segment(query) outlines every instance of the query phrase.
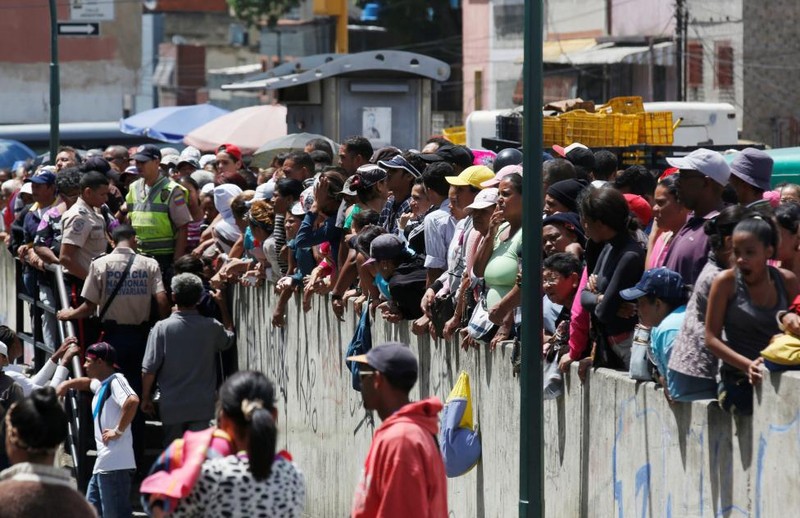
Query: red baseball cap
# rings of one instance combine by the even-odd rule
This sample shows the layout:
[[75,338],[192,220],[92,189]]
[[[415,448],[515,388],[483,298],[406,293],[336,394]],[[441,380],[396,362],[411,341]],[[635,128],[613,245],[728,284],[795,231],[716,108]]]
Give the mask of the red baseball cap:
[[652,208],[648,202],[642,197],[638,195],[628,193],[623,195],[628,205],[630,210],[637,218],[643,227],[646,227],[650,222],[652,218]]
[[242,153],[239,147],[233,144],[226,143],[221,145],[217,150],[217,153],[223,152],[234,158],[238,161],[242,161]]

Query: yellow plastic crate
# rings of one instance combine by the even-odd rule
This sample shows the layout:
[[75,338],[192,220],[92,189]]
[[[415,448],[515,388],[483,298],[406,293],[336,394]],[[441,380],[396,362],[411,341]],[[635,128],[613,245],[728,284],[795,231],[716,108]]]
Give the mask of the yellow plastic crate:
[[637,114],[639,121],[639,143],[654,145],[671,145],[673,142],[673,127],[672,112],[649,112]]
[[563,120],[555,116],[543,116],[543,146],[547,151],[554,145],[562,145],[564,141],[564,127]]
[[561,145],[565,146],[575,142],[579,142],[589,147],[602,146],[608,145],[613,139],[614,133],[614,127],[612,118],[604,114],[593,113],[589,113],[584,110],[574,110],[560,115],[559,117],[564,125],[564,137]]
[[602,106],[597,109],[597,111],[620,114],[638,114],[644,112],[643,100],[641,96],[628,96],[626,97],[617,97],[610,99]]
[[640,118],[636,115],[629,115],[614,113],[609,116],[613,123],[613,139],[609,145],[621,147],[632,145],[639,143],[639,136]]
[[464,126],[455,126],[453,127],[444,128],[442,131],[443,136],[454,144],[459,145],[466,145],[466,130]]

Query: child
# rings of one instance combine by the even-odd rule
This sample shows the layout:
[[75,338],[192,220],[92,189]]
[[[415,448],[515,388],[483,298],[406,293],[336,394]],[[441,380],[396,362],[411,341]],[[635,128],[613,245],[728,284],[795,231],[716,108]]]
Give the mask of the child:
[[568,252],[560,252],[549,256],[543,261],[542,288],[548,300],[562,308],[560,312],[555,319],[553,327],[554,331],[552,336],[546,336],[544,353],[550,361],[556,353],[559,357],[568,350],[569,328],[572,303],[577,292],[582,268],[581,262],[576,256]]
[[130,426],[139,405],[139,399],[123,375],[117,371],[115,348],[107,343],[99,342],[86,349],[84,366],[87,376],[66,381],[58,386],[58,396],[64,396],[69,389],[93,391],[92,411],[97,452],[97,458],[87,490],[87,499],[95,508],[99,516],[131,516],[130,492],[132,472],[136,469]]
[[[706,342],[710,350],[724,362],[720,370],[721,379],[718,391],[720,406],[727,411],[747,416],[752,413],[753,386],[759,384],[762,380],[760,351],[767,346],[771,337],[779,332],[776,316],[777,312],[785,309],[798,293],[797,278],[789,271],[768,266],[767,261],[776,257],[778,243],[778,233],[771,219],[755,216],[743,220],[735,227],[732,238],[735,267],[721,273],[714,281],[711,288],[706,319]],[[724,328],[725,342],[721,337]]]

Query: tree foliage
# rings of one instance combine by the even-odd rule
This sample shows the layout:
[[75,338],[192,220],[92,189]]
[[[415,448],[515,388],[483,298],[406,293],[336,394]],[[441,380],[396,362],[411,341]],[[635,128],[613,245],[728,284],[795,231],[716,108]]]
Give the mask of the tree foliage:
[[299,6],[301,0],[226,0],[236,17],[251,26],[259,26],[265,23],[270,26],[274,26],[279,18],[291,9]]

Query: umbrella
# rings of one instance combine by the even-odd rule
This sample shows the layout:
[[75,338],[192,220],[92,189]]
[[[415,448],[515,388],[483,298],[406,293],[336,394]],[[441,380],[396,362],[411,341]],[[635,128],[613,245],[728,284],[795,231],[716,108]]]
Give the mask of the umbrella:
[[120,119],[120,130],[124,133],[145,136],[162,141],[174,143],[180,143],[189,132],[217,118],[231,112],[210,104],[199,104],[197,105],[161,107],[145,111],[124,119]]
[[313,139],[319,138],[323,139],[329,143],[333,154],[332,159],[336,156],[338,149],[338,145],[332,140],[322,135],[307,133],[294,133],[268,141],[257,149],[254,154],[252,163],[259,167],[267,167],[275,156],[281,153],[304,149],[307,142]]
[[262,105],[242,108],[222,116],[190,132],[184,139],[184,143],[205,151],[214,150],[224,143],[230,143],[239,147],[244,154],[251,154],[266,142],[287,134],[287,107],[279,105]]
[[23,161],[36,158],[36,153],[27,146],[19,141],[13,140],[0,139],[0,168],[10,168],[18,161]]

